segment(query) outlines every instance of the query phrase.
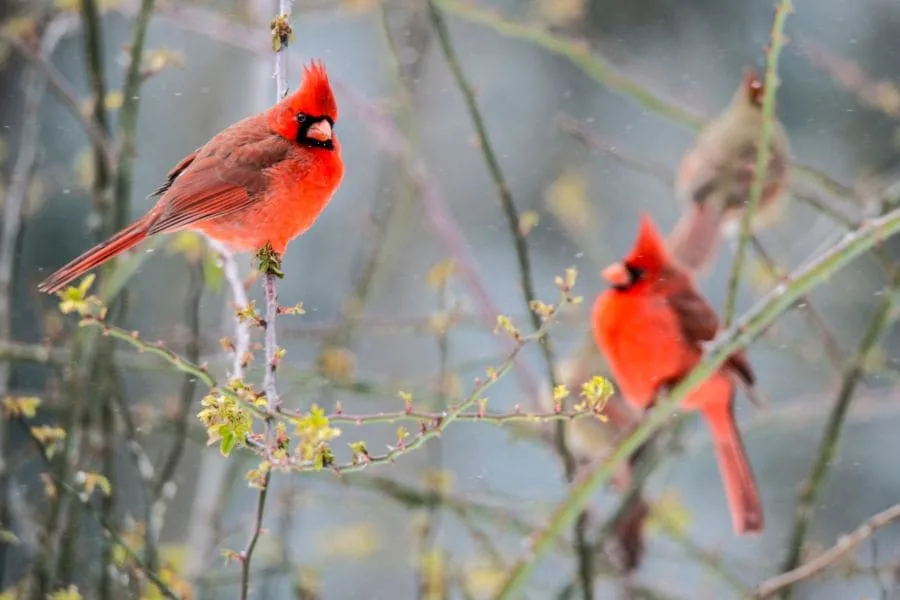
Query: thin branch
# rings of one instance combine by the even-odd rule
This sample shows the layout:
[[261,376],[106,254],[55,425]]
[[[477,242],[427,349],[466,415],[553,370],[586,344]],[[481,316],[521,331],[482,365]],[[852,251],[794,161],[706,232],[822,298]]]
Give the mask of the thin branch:
[[[13,48],[35,68],[43,74],[50,89],[78,122],[90,139],[93,146],[101,151],[106,169],[112,172],[115,168],[116,162],[112,139],[102,126],[92,117],[84,114],[76,93],[66,79],[53,65],[50,61],[51,52],[37,52],[19,38],[0,31],[0,38],[10,43]],[[59,38],[66,36],[76,27],[75,17],[65,16],[53,21],[59,24]]]
[[[179,596],[169,587],[155,571],[147,567],[141,559],[130,547],[126,541],[107,520],[105,516],[88,501],[81,502],[92,517],[115,544],[119,546],[126,555],[153,584],[164,597],[170,600],[180,600]],[[69,484],[63,483],[62,487],[77,498],[81,493]]]
[[[607,88],[627,96],[649,111],[690,129],[699,130],[705,119],[663,98],[659,94],[640,83],[603,58],[592,53],[590,48],[580,40],[568,39],[550,32],[544,27],[518,23],[507,19],[496,12],[459,0],[432,0],[438,7],[463,19],[490,29],[503,36],[528,42],[549,52],[565,58],[596,82]],[[826,173],[807,165],[794,162],[793,167],[799,177],[839,198],[852,201],[854,194],[853,190],[835,180]]]
[[724,327],[730,326],[735,314],[739,283],[752,230],[752,223],[755,216],[765,187],[771,152],[770,144],[774,129],[776,94],[779,83],[778,68],[779,58],[785,39],[783,32],[787,16],[794,11],[790,0],[782,0],[776,7],[766,57],[766,65],[764,81],[764,92],[761,111],[763,120],[757,147],[756,163],[749,195],[741,217],[738,244],[729,278],[727,294],[723,317]]
[[872,220],[821,255],[792,277],[792,283],[778,285],[755,307],[728,329],[720,334],[703,361],[698,365],[662,400],[646,414],[645,421],[628,436],[606,457],[584,472],[573,485],[568,495],[555,508],[545,528],[534,533],[530,547],[508,573],[495,598],[499,600],[517,598],[539,559],[549,550],[553,542],[575,519],[597,487],[610,479],[617,467],[664,425],[674,418],[683,418],[683,414],[677,414],[676,409],[682,398],[714,373],[732,353],[745,347],[773,323],[803,295],[827,281],[849,263],[900,231],[900,210],[895,210],[882,217]]
[[[222,496],[228,468],[224,460],[214,453],[204,453],[201,459],[200,474],[191,510],[187,546],[189,550],[185,572],[188,579],[197,583],[209,558],[213,537],[212,518],[214,514],[209,507],[215,507]],[[250,324],[235,316],[249,305],[247,291],[234,255],[226,247],[209,238],[211,248],[220,255],[225,280],[228,284],[232,298],[231,306],[226,303],[225,320],[234,322],[235,330],[233,344],[233,362],[229,378],[243,380],[245,368],[250,357]]]
[[769,597],[786,588],[815,576],[831,566],[843,556],[871,537],[878,530],[900,519],[900,504],[897,504],[869,518],[853,532],[840,537],[835,545],[807,563],[792,570],[767,580],[759,585],[751,597],[760,599]]
[[141,73],[147,28],[153,12],[155,0],[141,0],[140,8],[135,21],[124,85],[122,92],[123,100],[119,118],[119,145],[117,153],[119,160],[114,185],[114,204],[113,227],[117,230],[124,228],[130,220],[130,206],[138,112],[142,79]]
[[[844,365],[843,357],[836,340],[818,311],[807,296],[803,296],[798,300],[797,308],[806,318],[812,329],[816,331],[821,339],[833,368],[840,371]],[[790,282],[786,278],[786,273],[774,261],[756,236],[751,234],[750,242],[763,264],[773,277],[784,282]]]
[[[462,421],[475,421],[486,422],[498,425],[516,422],[538,422],[567,421],[590,416],[595,418],[599,416],[590,409],[553,412],[522,412],[520,407],[516,406],[511,413],[493,414],[480,412],[468,412],[459,414],[456,418]],[[437,421],[446,417],[446,412],[437,413],[413,411],[398,411],[387,413],[378,413],[362,415],[351,415],[343,413],[336,413],[328,416],[329,421],[333,423],[346,423],[358,425],[380,423],[395,423],[405,421],[422,422]],[[281,413],[294,418],[303,418],[301,413],[282,408]]]
[[[152,500],[153,504],[159,500],[162,494],[164,487],[170,483],[180,462],[185,445],[191,405],[196,388],[197,379],[191,375],[186,375],[182,384],[179,413],[175,419],[174,443],[167,456],[163,461],[156,480],[153,485]],[[186,322],[190,335],[185,355],[188,361],[196,363],[199,358],[200,314],[200,303],[204,287],[203,270],[202,264],[198,263],[190,265],[188,293],[186,299]]]
[[[895,274],[889,288],[886,292],[861,341],[855,357],[845,369],[841,386],[834,404],[830,412],[810,473],[802,485],[798,496],[788,550],[782,569],[785,573],[794,569],[800,564],[805,540],[818,500],[828,475],[839,443],[845,420],[857,386],[865,374],[865,363],[897,317],[893,314],[897,301],[895,296],[900,283],[900,275]],[[785,597],[790,597],[790,590],[786,590]]]
[[[495,186],[502,210],[506,218],[508,230],[513,239],[523,297],[528,310],[536,299],[528,246],[521,229],[520,218],[509,187],[495,153],[473,91],[464,74],[454,49],[446,23],[433,0],[428,0],[429,14],[446,61],[461,93],[477,135],[484,161]],[[587,515],[581,515],[575,527],[574,535],[578,549],[579,563],[578,569],[584,599],[589,600],[593,599],[592,550],[586,538]],[[558,421],[555,432],[556,450],[563,464],[566,479],[570,482],[575,478],[576,462],[566,443],[566,432],[564,423]],[[549,335],[540,338],[540,348],[546,364],[548,382],[553,389],[558,385],[555,354]],[[536,331],[540,326],[540,316],[534,311],[530,311],[532,326]]]
[[[281,406],[277,390],[276,372],[278,361],[277,355],[278,351],[276,329],[276,320],[279,313],[276,284],[276,278],[281,275],[279,271],[281,258],[269,246],[259,252],[268,252],[268,259],[259,261],[264,279],[264,293],[266,305],[264,346],[265,358],[263,387],[265,392],[268,415],[265,421],[265,447],[264,454],[267,458],[271,453],[274,442],[274,433],[272,425],[272,417]],[[290,23],[292,0],[278,0],[278,14],[272,24],[273,45],[275,52],[276,103],[287,95],[287,48],[292,36]],[[267,496],[272,476],[272,468],[267,468],[263,477],[258,497],[257,512],[253,534],[245,549],[241,554],[242,574],[240,600],[247,600],[249,591],[251,559],[261,532]],[[277,267],[269,266],[273,258],[277,263]]]
[[[40,109],[45,93],[46,79],[37,67],[30,66],[24,76],[23,86],[24,90],[22,115],[19,122],[19,142],[10,177],[9,186],[3,205],[3,222],[0,234],[0,340],[5,341],[11,340],[13,323],[13,283],[18,257],[16,251],[21,241],[23,216],[28,188],[38,151],[40,128]],[[0,522],[10,524],[10,475],[5,455],[7,451],[7,418],[0,420]],[[55,18],[48,25],[41,38],[39,57],[51,56],[67,28],[59,18]],[[6,396],[10,380],[10,365],[4,363],[0,368],[0,397]],[[4,553],[0,567],[5,567],[5,557],[8,544],[0,545]]]
[[[373,140],[385,150],[397,157],[409,170],[409,176],[417,188],[427,224],[449,254],[454,258],[460,279],[465,285],[479,311],[483,324],[493,329],[496,316],[502,313],[492,299],[471,255],[464,233],[448,208],[447,203],[434,183],[427,166],[409,144],[393,122],[378,109],[352,89],[344,86],[338,86],[341,92],[342,101],[355,110],[361,117],[362,122],[369,126],[373,133]],[[521,365],[516,365],[516,374],[528,396],[537,397],[538,389],[530,370]],[[498,344],[509,347],[507,340],[497,340]]]

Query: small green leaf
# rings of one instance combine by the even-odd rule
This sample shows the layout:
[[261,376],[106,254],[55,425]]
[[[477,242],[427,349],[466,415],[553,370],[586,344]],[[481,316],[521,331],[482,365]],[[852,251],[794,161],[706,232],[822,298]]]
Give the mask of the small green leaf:
[[220,446],[220,451],[223,456],[228,457],[234,448],[236,444],[237,440],[236,436],[233,431],[229,431],[223,435]]

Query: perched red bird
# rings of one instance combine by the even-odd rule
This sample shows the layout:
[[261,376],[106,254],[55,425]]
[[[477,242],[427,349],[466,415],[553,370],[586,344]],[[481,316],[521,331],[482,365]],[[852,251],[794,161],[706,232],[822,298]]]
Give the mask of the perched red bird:
[[[691,276],[672,260],[660,234],[648,217],[644,214],[635,246],[625,259],[606,268],[602,274],[613,286],[598,296],[593,307],[592,317],[595,340],[607,359],[614,378],[626,400],[642,411],[650,407],[659,392],[677,383],[703,358],[701,343],[713,339],[719,326],[715,312],[695,288]],[[686,410],[699,410],[710,428],[735,532],[739,534],[761,531],[763,527],[763,514],[755,481],[734,419],[733,400],[736,382],[751,388],[756,378],[743,353],[734,353],[719,370],[684,399],[681,406]]]
[[[749,199],[757,162],[757,149],[764,122],[762,107],[765,86],[755,71],[746,69],[741,83],[727,108],[701,131],[694,144],[682,159],[676,180],[676,195],[683,206],[683,213],[668,239],[672,254],[685,267],[693,271],[704,269],[716,254],[723,230],[733,232]],[[774,119],[769,145],[770,152],[759,205],[754,217],[754,226],[760,226],[773,216],[787,179],[790,148],[787,134],[779,121]]]
[[338,140],[334,133],[338,110],[324,64],[314,61],[305,68],[301,87],[267,110],[231,125],[178,163],[168,174],[167,181],[151,195],[161,197],[148,213],[109,239],[95,246],[47,278],[39,287],[42,292],[52,293],[94,268],[136,245],[151,235],[187,230],[201,232],[233,251],[255,251],[270,243],[275,252],[283,254],[289,242],[306,231],[320,214],[341,182],[344,169]]

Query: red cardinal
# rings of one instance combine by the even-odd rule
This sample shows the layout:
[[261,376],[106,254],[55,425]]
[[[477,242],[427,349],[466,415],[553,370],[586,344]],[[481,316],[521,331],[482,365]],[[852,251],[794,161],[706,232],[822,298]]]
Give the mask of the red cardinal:
[[114,236],[92,248],[47,278],[38,288],[49,294],[59,290],[75,279],[155,234],[191,230],[203,233],[235,252],[259,250],[268,243],[281,255],[290,241],[305,232],[314,222],[339,186],[344,170],[338,141],[333,130],[338,117],[338,110],[324,65],[315,61],[306,67],[301,87],[264,112],[247,118],[225,129],[200,148],[184,158],[169,172],[167,181],[151,195],[161,197],[149,212]]
[[[676,194],[684,207],[684,213],[668,238],[672,254],[685,268],[702,271],[716,254],[723,229],[734,229],[749,198],[757,162],[757,148],[763,125],[762,101],[764,94],[763,83],[754,70],[746,69],[743,80],[727,108],[701,131],[693,146],[682,159],[676,181]],[[769,163],[764,176],[764,186],[754,225],[761,225],[772,215],[783,190],[788,175],[789,142],[782,125],[775,118],[770,139]]]
[[[714,311],[694,287],[691,277],[669,257],[662,238],[650,219],[644,214],[635,247],[625,259],[606,268],[602,275],[612,284],[612,288],[602,293],[594,303],[592,317],[595,339],[599,348],[606,356],[615,380],[625,398],[641,411],[650,407],[659,392],[679,382],[702,358],[702,342],[713,339],[718,329],[718,320]],[[763,515],[756,484],[735,423],[732,405],[736,382],[752,387],[755,377],[743,353],[734,353],[719,371],[685,398],[681,408],[701,411],[711,431],[735,533],[760,532],[763,527]]]

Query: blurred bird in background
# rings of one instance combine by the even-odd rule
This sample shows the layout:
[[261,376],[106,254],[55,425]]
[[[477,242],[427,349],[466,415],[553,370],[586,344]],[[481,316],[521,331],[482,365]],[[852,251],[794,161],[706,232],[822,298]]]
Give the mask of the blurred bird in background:
[[[720,115],[703,128],[693,145],[682,159],[676,178],[675,193],[683,207],[683,213],[667,239],[673,257],[689,270],[703,272],[716,255],[723,234],[734,236],[743,211],[749,199],[757,161],[757,150],[764,122],[762,104],[765,91],[763,81],[753,69],[745,69],[743,78],[730,103]],[[787,181],[790,150],[788,136],[776,117],[772,122],[769,159],[763,178],[763,190],[753,223],[756,228],[763,226],[777,214],[777,206]]]

